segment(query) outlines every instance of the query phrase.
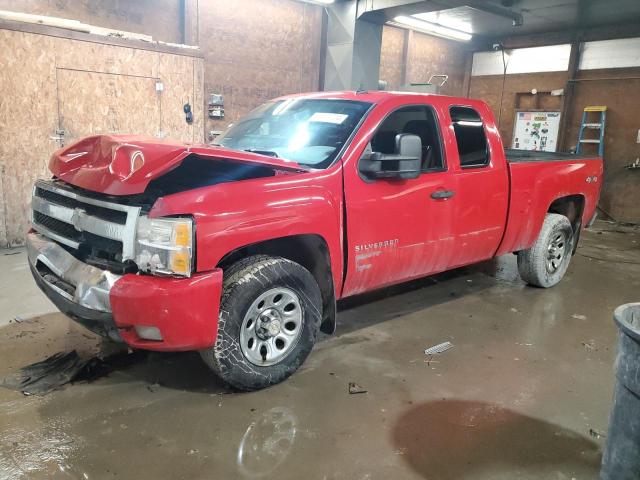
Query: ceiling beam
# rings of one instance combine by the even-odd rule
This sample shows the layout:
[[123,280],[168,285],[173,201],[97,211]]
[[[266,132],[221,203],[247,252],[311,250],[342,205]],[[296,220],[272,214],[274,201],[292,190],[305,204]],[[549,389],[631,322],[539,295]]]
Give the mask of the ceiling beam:
[[377,0],[373,2],[366,0],[358,0],[358,17],[366,16],[368,21],[375,21],[382,22],[390,20],[399,15],[411,15],[419,13],[425,13],[467,6],[474,9],[511,20],[514,26],[519,26],[523,24],[523,18],[521,14],[510,9],[506,8],[494,3],[483,0]]
[[368,21],[373,21],[379,23],[383,23],[390,20],[400,15],[412,15],[418,13],[424,13],[448,9],[464,5],[464,1],[460,0],[381,0],[373,2],[365,0],[357,0],[358,4],[358,18],[364,18]]
[[507,8],[486,1],[478,0],[466,0],[465,3],[469,7],[484,12],[512,20],[513,26],[523,26],[523,15]]
[[581,41],[592,41],[638,37],[640,36],[640,22],[635,21],[621,22],[615,24],[586,27],[571,29],[556,30],[544,32],[539,32],[517,35],[493,36],[474,36],[474,50],[490,50],[493,43],[502,43],[506,49],[534,47],[544,45],[548,45],[568,43],[572,43],[575,35],[579,34]]

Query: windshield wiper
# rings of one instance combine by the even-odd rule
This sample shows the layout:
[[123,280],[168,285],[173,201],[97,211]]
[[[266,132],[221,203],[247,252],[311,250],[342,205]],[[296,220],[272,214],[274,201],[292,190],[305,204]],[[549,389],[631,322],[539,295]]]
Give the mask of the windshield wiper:
[[244,149],[244,151],[252,153],[255,153],[263,155],[272,157],[279,158],[278,154],[274,151],[257,149]]

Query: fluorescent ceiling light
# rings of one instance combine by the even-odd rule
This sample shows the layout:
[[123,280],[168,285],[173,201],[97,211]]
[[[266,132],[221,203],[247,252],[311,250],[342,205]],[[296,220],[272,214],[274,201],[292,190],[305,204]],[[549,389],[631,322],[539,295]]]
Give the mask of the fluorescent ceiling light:
[[468,41],[472,39],[472,35],[466,32],[465,32],[429,22],[424,21],[413,17],[405,16],[396,16],[394,21],[402,25],[407,26],[420,31],[450,39],[462,41]]
[[334,3],[336,1],[334,0],[297,0],[305,3],[306,3],[318,5],[330,5]]
[[434,24],[444,27],[460,31],[471,34],[473,33],[472,25],[467,18],[461,14],[465,12],[458,12],[458,14],[454,14],[455,8],[453,12],[448,10],[424,13],[413,14],[412,17]]

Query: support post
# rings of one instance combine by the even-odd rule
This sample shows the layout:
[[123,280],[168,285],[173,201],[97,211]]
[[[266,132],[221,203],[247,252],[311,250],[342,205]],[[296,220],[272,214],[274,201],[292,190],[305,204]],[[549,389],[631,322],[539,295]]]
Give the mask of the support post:
[[199,23],[198,0],[180,0],[181,20],[181,43],[189,45],[199,45]]
[[358,18],[358,2],[353,0],[333,4],[327,8],[328,17],[327,40],[327,51],[325,69],[325,90],[350,90],[361,89],[374,90],[378,88],[381,46],[382,40],[382,24],[369,22]]
[[577,27],[572,33],[572,38],[571,47],[568,70],[568,76],[565,88],[562,106],[559,130],[558,147],[563,150],[568,150],[568,145],[567,132],[569,124],[569,116],[573,106],[573,101],[575,86],[575,81],[579,67],[579,63],[581,54],[582,38],[583,34],[579,29],[583,23],[588,14],[587,10],[588,6],[584,0],[579,0],[577,7],[578,14],[576,20]]

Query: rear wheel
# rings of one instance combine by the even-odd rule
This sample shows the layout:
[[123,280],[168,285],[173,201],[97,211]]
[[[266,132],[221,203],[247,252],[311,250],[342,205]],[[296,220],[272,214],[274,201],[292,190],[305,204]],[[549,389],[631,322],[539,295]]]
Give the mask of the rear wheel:
[[213,347],[200,352],[203,359],[225,382],[240,390],[255,390],[281,382],[297,370],[312,350],[320,327],[322,302],[319,287],[310,272],[300,265],[284,258],[267,256],[253,256],[236,263],[226,270],[220,309],[217,340]]
[[571,259],[573,248],[573,229],[567,217],[559,214],[550,213],[546,216],[538,237],[531,248],[518,252],[518,266],[521,278],[528,283],[535,286],[546,288],[556,285],[564,276],[568,268]]

